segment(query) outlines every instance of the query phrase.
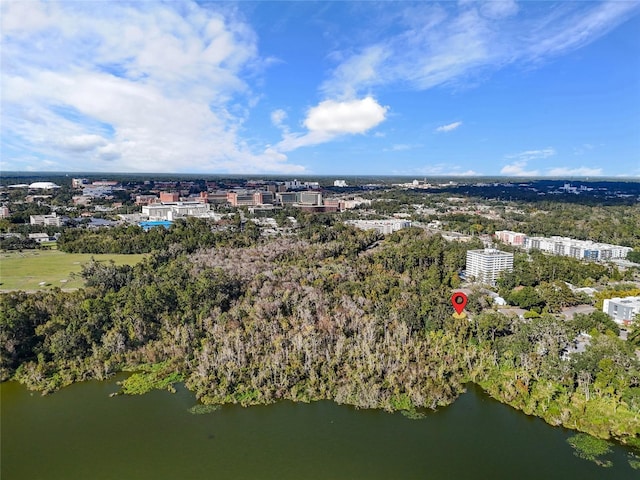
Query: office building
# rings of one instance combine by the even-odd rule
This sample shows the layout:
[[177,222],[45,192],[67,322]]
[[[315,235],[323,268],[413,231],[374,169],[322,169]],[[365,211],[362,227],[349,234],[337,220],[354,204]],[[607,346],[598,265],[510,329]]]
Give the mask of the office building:
[[208,217],[210,213],[210,208],[208,204],[204,204],[196,201],[197,202],[186,202],[164,203],[153,204],[142,206],[142,215],[151,221],[172,221],[176,219],[190,216],[201,217]]
[[62,225],[62,218],[55,213],[48,215],[30,215],[30,224],[33,225],[56,226],[58,227]]

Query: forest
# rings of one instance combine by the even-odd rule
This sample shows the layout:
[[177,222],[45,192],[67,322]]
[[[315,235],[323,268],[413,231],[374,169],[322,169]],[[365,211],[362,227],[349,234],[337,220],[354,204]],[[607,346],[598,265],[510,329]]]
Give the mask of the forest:
[[[577,316],[572,322],[555,318],[552,309],[542,310],[537,318],[521,320],[490,309],[471,313],[468,319],[453,319],[449,297],[460,284],[458,273],[464,266],[466,250],[480,246],[476,241],[466,244],[447,241],[415,227],[384,237],[335,223],[331,216],[305,216],[297,236],[265,239],[236,223],[219,233],[197,220],[150,234],[149,239],[160,238],[156,251],[134,267],[92,263],[83,268],[86,288],[68,293],[58,289],[30,294],[14,292],[0,294],[0,380],[14,379],[37,391],[52,392],[75,381],[102,379],[122,370],[136,372],[123,383],[123,392],[138,393],[184,381],[203,404],[239,403],[245,405],[270,403],[282,399],[305,401],[328,399],[365,408],[383,408],[420,416],[421,409],[441,407],[454,401],[469,381],[478,383],[495,398],[549,422],[640,447],[640,365],[631,344],[620,340],[601,316]],[[589,329],[592,339],[583,353],[568,354],[578,333]],[[567,272],[595,279],[606,273],[592,266],[593,271]],[[525,269],[502,287],[527,283]],[[566,272],[552,266],[544,281],[557,279]],[[67,246],[86,239],[68,237]]]

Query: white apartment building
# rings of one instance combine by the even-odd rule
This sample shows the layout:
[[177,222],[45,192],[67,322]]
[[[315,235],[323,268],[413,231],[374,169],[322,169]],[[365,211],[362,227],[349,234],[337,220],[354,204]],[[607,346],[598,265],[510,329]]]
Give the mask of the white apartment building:
[[640,296],[636,296],[634,297],[630,297],[605,299],[603,302],[603,312],[608,314],[617,324],[627,324],[631,322],[637,314],[640,314]]
[[470,250],[467,252],[466,265],[466,270],[467,278],[473,277],[476,281],[494,285],[501,271],[513,271],[513,259],[514,257],[512,253],[504,252],[494,249],[487,248],[483,250]]
[[495,236],[503,242],[515,246],[520,246],[528,250],[537,249],[544,252],[558,255],[569,256],[580,259],[593,260],[599,260],[603,261],[620,258],[624,259],[632,248],[623,246],[595,242],[588,240],[580,240],[557,236],[548,237],[534,236],[528,236],[521,233],[509,231],[496,231]]
[[351,220],[344,223],[348,224],[363,230],[376,230],[382,234],[390,234],[404,228],[411,228],[411,222],[406,220]]

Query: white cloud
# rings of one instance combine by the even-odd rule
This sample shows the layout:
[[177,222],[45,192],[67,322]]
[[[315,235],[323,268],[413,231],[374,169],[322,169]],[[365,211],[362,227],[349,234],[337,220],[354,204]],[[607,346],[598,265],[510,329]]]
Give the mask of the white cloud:
[[460,165],[453,165],[446,163],[439,163],[420,168],[405,174],[413,174],[431,176],[481,176],[482,174],[471,169],[465,170]]
[[514,1],[459,2],[457,6],[451,2],[442,7],[438,5],[427,5],[416,8],[409,6],[405,8],[406,14],[384,11],[383,16],[398,15],[405,20],[400,24],[391,21],[389,29],[376,35],[384,40],[357,46],[350,45],[342,52],[334,52],[333,57],[340,61],[329,78],[322,84],[322,91],[329,96],[341,98],[356,96],[377,87],[392,84],[406,85],[422,91],[439,85],[466,85],[489,72],[511,64],[530,64],[574,50],[596,40],[639,11],[640,3],[632,1],[580,2],[565,2],[555,8],[535,8],[525,4],[521,9]]
[[72,151],[83,152],[93,150],[98,147],[103,146],[107,143],[106,139],[99,135],[87,134],[77,135],[64,138],[59,142],[60,147]]
[[507,155],[506,158],[519,160],[521,162],[527,162],[531,160],[538,159],[542,159],[550,157],[556,154],[555,148],[549,147],[548,148],[536,150],[529,150],[521,152],[514,154]]
[[280,109],[276,110],[271,113],[271,121],[273,125],[280,128],[283,127],[283,121],[287,118],[287,114],[284,110]]
[[525,170],[527,163],[526,161],[518,161],[511,164],[505,166],[501,169],[500,173],[504,175],[511,176],[539,176],[539,170]]
[[283,152],[290,151],[305,146],[320,144],[346,134],[362,134],[375,127],[385,120],[388,107],[382,106],[372,97],[367,97],[360,100],[337,101],[333,100],[326,100],[308,110],[306,117],[303,123],[309,132],[302,134],[285,134],[283,140],[278,144],[276,149]]
[[29,153],[8,158],[4,151],[3,166],[19,169],[41,164],[43,158],[72,170],[278,172],[302,172],[302,166],[289,164],[286,157],[268,148],[261,152],[244,141],[238,132],[256,98],[243,78],[262,69],[255,33],[228,8],[224,14],[211,5],[201,6],[195,3],[111,3],[93,2],[45,3],[31,2],[2,2],[2,137],[11,139],[12,151]]
[[384,121],[388,107],[381,106],[376,100],[371,97],[367,97],[361,100],[355,100],[339,102],[331,100],[323,101],[317,106],[310,109],[303,124],[311,131],[319,131],[337,135],[346,133],[353,134],[363,133]]
[[479,3],[478,7],[482,15],[491,19],[499,19],[509,17],[515,15],[519,9],[515,0],[487,0]]
[[603,170],[600,168],[578,167],[579,168],[561,167],[557,167],[552,169],[548,170],[547,175],[550,176],[598,176],[602,175]]
[[458,121],[452,123],[440,126],[436,128],[436,132],[449,132],[454,130],[461,126],[463,122],[462,121]]

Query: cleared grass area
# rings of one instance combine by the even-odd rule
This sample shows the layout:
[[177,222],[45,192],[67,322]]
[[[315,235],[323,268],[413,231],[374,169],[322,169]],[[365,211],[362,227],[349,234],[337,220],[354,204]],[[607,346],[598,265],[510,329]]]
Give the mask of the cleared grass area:
[[54,287],[59,287],[65,289],[82,287],[84,283],[83,279],[78,275],[81,271],[81,266],[89,262],[92,257],[98,262],[107,262],[112,260],[118,265],[134,265],[144,258],[145,254],[133,255],[107,254],[72,254],[54,250],[35,250],[19,252],[0,252],[0,290],[19,290],[30,291],[50,289]]

